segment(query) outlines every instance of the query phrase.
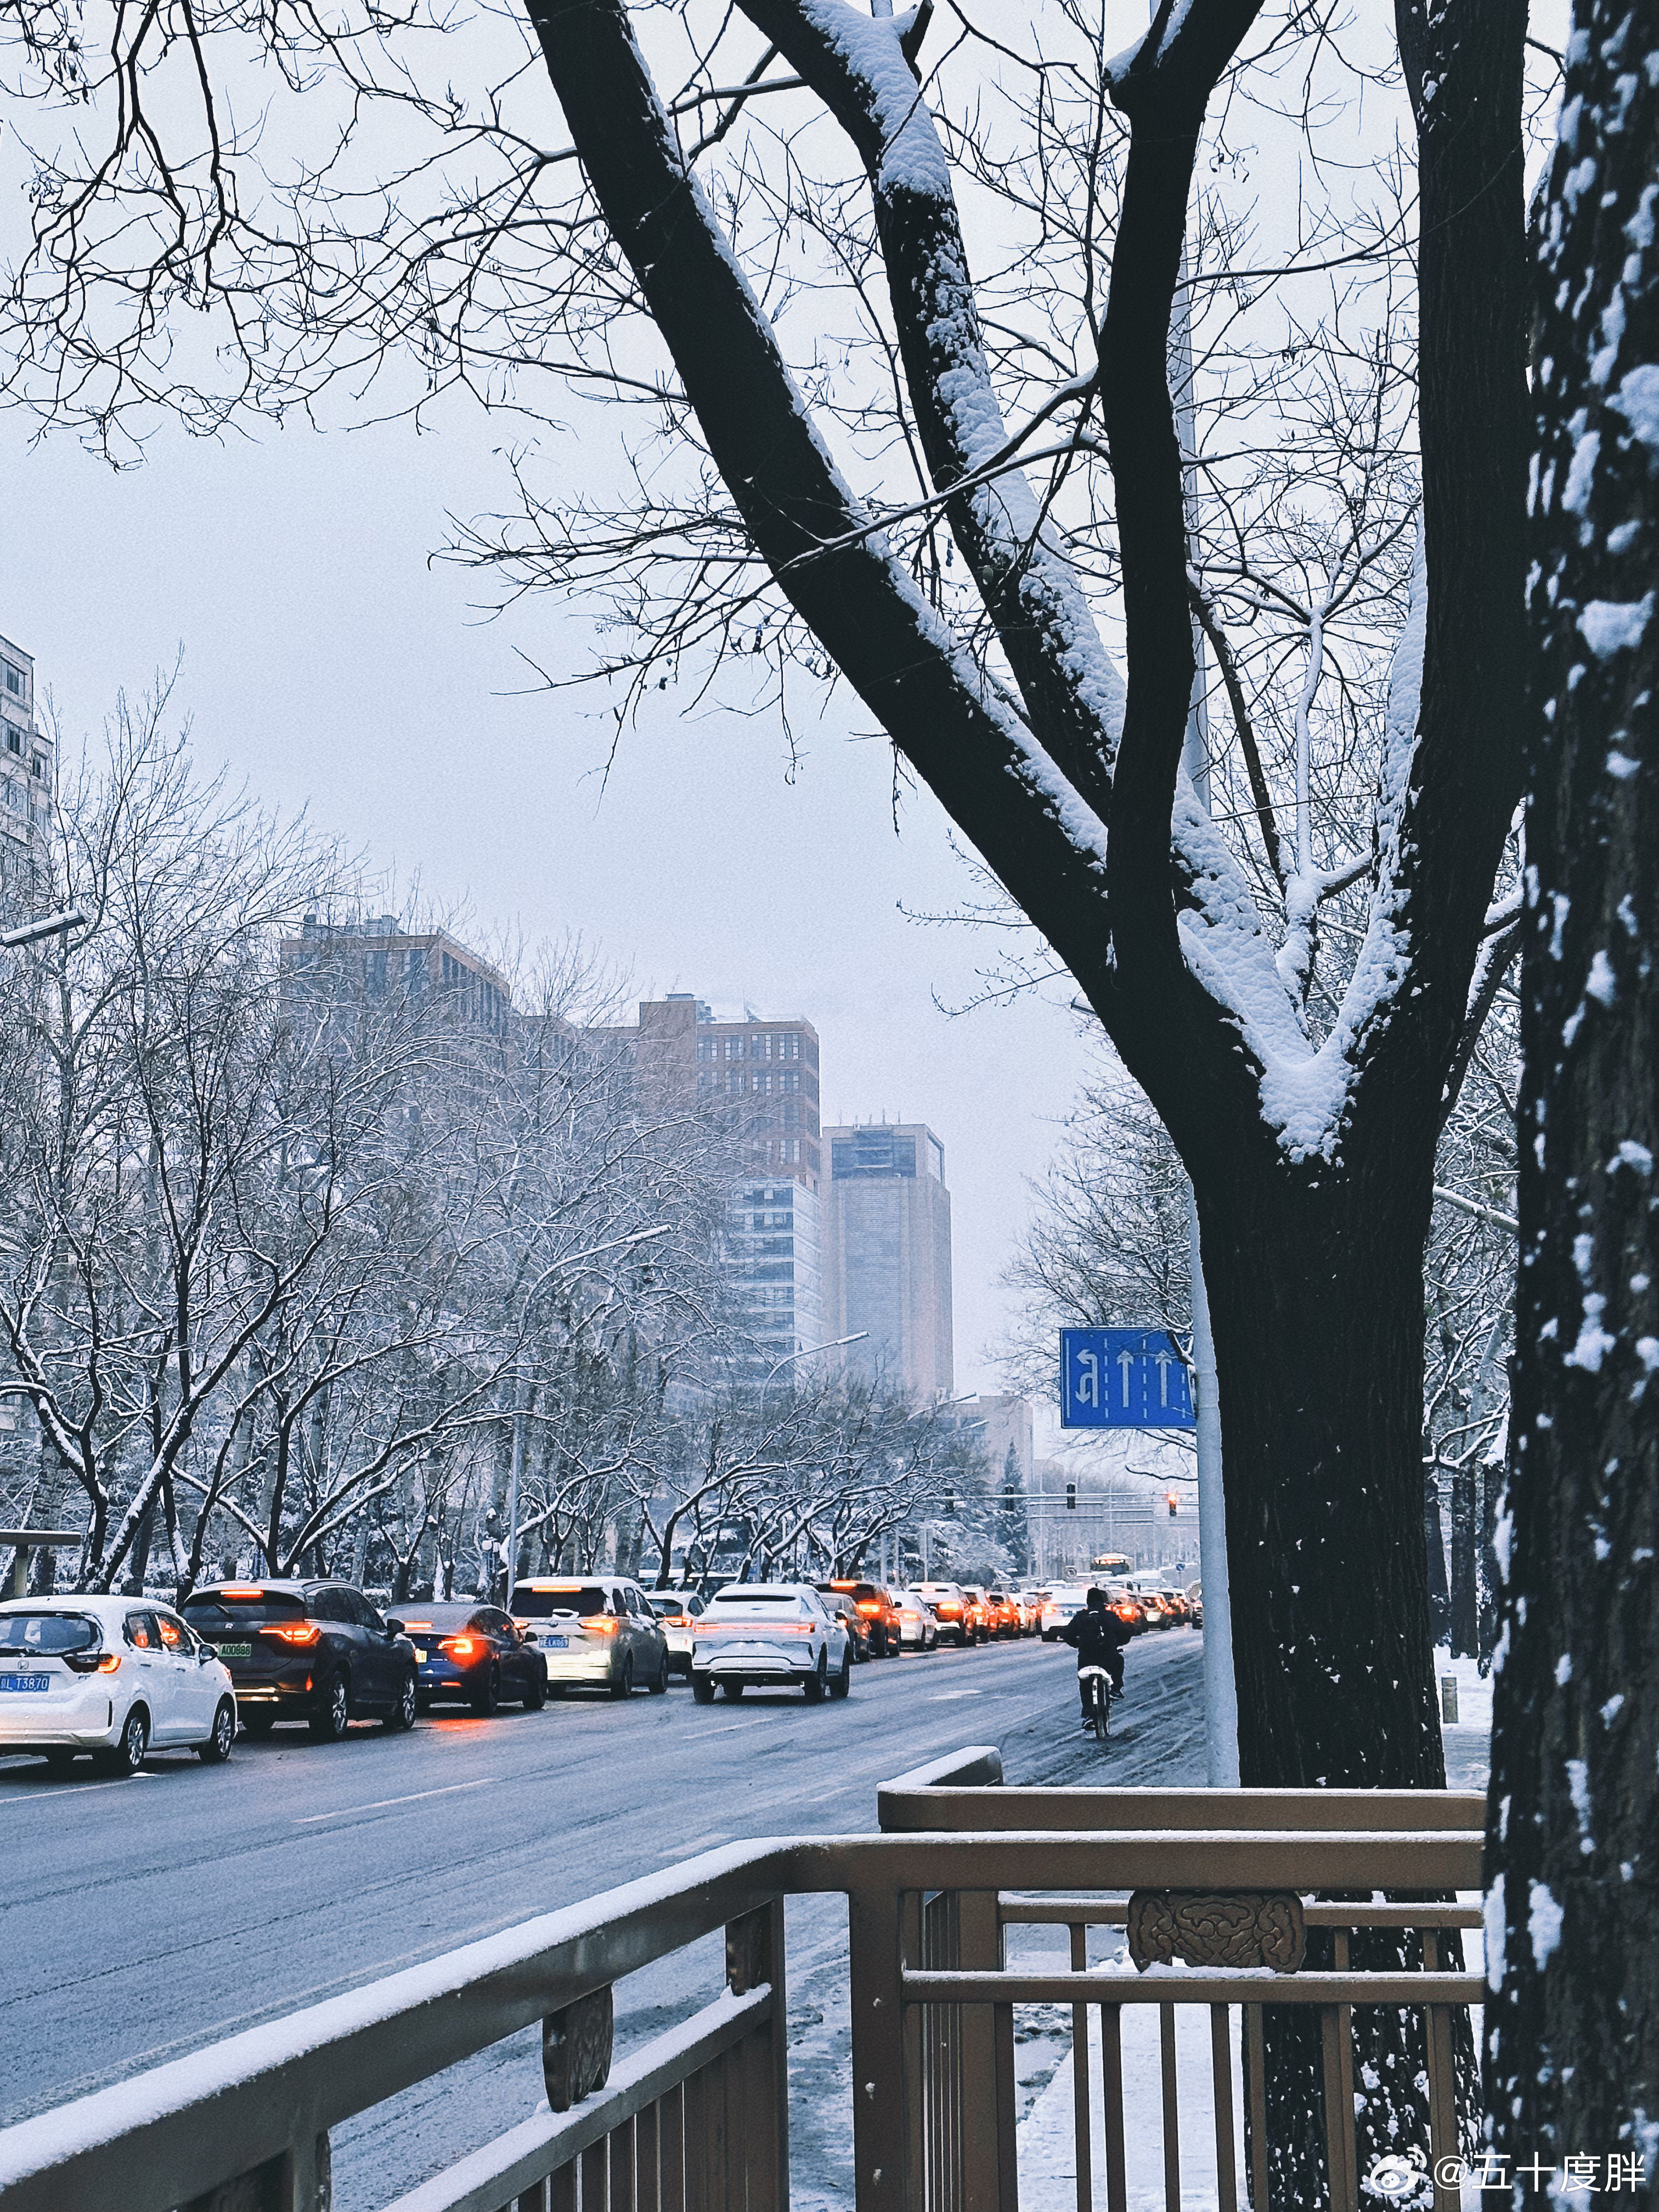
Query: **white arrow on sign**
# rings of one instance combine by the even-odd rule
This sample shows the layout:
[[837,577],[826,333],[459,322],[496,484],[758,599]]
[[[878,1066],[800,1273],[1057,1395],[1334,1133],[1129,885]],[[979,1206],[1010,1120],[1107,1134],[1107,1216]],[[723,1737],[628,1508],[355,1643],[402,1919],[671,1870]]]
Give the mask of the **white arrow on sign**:
[[1126,1347],[1118,1356],[1121,1378],[1123,1411],[1127,1412],[1130,1407],[1130,1380],[1134,1364],[1134,1354]]
[[1169,1386],[1169,1370],[1173,1363],[1173,1356],[1166,1352],[1159,1352],[1155,1356],[1160,1376],[1160,1403],[1166,1409],[1170,1404]]

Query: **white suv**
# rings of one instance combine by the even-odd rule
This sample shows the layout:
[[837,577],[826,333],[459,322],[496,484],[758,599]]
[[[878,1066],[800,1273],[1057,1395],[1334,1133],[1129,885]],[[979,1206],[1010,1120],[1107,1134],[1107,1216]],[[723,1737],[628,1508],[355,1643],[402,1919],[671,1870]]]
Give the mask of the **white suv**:
[[849,1694],[853,1642],[841,1618],[827,1611],[819,1593],[809,1584],[729,1585],[715,1593],[696,1625],[690,1678],[694,1697],[699,1704],[712,1703],[718,1686],[735,1700],[746,1686],[800,1686],[809,1703]]
[[144,1598],[54,1595],[12,1601],[0,1607],[0,1752],[43,1752],[54,1771],[65,1771],[77,1754],[90,1753],[101,1770],[117,1777],[137,1772],[150,1748],[191,1747],[208,1764],[228,1758],[238,1728],[235,1702],[228,1668],[168,1607]]

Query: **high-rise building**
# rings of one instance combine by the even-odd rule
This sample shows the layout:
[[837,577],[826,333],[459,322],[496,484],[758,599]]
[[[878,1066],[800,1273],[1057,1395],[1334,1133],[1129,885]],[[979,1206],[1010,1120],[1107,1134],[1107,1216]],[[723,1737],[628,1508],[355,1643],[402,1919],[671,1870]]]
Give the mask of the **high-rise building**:
[[299,936],[282,940],[281,957],[284,968],[295,978],[338,978],[331,987],[374,999],[395,993],[447,1001],[457,1019],[495,1030],[511,1015],[511,991],[506,980],[492,965],[441,930],[407,932],[398,917],[391,915],[343,920],[305,915]]
[[953,1382],[951,1213],[943,1146],[929,1128],[920,1123],[878,1123],[827,1128],[823,1134],[829,1166],[825,1232],[826,1334],[831,1339],[862,1334],[843,1355],[849,1371],[883,1379],[919,1401],[950,1395]]
[[0,636],[0,893],[11,901],[25,902],[40,894],[56,772],[54,750],[49,736],[36,725],[33,657]]
[[821,1272],[820,1043],[814,1026],[804,1018],[717,1020],[710,1006],[689,992],[640,1004],[636,1024],[597,1033],[632,1045],[643,1076],[722,1104],[729,1115],[737,1170],[728,1193],[726,1240],[733,1285],[747,1331],[765,1357],[780,1361],[821,1345],[836,1332],[825,1328]]

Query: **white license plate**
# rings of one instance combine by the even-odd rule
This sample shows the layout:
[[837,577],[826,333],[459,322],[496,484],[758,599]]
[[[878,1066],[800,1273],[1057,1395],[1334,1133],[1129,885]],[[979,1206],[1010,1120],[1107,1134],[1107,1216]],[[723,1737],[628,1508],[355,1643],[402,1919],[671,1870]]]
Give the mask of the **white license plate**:
[[221,1659],[246,1659],[252,1656],[252,1643],[221,1643],[213,1647]]
[[547,1637],[544,1640],[549,1648],[556,1650],[566,1650],[569,1648],[569,1639],[568,1636],[556,1634]]
[[52,1679],[48,1674],[0,1674],[0,1692],[44,1692],[49,1690]]

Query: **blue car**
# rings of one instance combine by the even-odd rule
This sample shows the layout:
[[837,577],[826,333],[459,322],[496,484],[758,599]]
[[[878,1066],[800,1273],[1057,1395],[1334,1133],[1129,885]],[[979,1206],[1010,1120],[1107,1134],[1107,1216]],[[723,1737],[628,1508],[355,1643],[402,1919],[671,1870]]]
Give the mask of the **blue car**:
[[544,1662],[533,1640],[526,1640],[510,1616],[500,1608],[472,1601],[413,1603],[392,1626],[407,1636],[415,1646],[417,1666],[417,1698],[422,1709],[440,1701],[464,1702],[480,1716],[492,1715],[502,1703],[519,1704],[528,1711],[540,1711],[547,1700],[547,1679]]

